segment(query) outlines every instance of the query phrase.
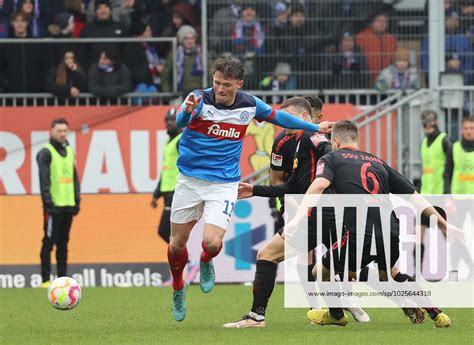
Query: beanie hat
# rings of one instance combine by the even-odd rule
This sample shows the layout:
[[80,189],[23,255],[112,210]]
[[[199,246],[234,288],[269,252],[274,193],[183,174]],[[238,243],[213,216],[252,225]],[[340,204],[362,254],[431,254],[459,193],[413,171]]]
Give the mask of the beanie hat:
[[197,32],[192,26],[186,25],[182,25],[184,26],[181,26],[177,33],[177,35],[179,43],[183,43],[185,36],[192,34],[197,38]]
[[111,7],[111,5],[109,0],[96,0],[95,3],[95,10],[97,10],[97,8],[101,5],[105,5],[109,7],[110,9]]

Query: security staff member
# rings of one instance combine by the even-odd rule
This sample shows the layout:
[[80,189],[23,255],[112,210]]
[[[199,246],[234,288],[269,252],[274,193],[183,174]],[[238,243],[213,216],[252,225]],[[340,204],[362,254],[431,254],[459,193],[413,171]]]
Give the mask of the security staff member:
[[445,175],[446,162],[446,158],[451,149],[451,144],[446,133],[439,130],[436,111],[427,110],[422,112],[421,118],[425,134],[425,137],[422,142],[421,147],[422,172],[421,181],[421,194],[445,194],[449,188],[449,182]]
[[158,229],[158,235],[168,244],[170,240],[170,215],[172,200],[179,172],[177,166],[177,162],[179,154],[179,141],[181,137],[181,130],[176,127],[176,109],[172,108],[166,113],[165,122],[169,139],[164,148],[163,157],[163,165],[160,178],[157,186],[152,196],[151,207],[156,208],[158,199],[163,196],[165,205],[163,211]]
[[452,194],[474,194],[474,116],[463,118],[461,129],[461,140],[454,143],[451,152],[447,157],[446,169],[446,173],[450,189],[447,193]]
[[79,213],[80,207],[80,185],[75,165],[75,154],[67,142],[68,128],[68,121],[63,118],[55,118],[51,125],[51,137],[49,143],[37,154],[37,161],[39,172],[40,188],[44,213],[44,235],[40,254],[41,260],[42,287],[46,288],[50,286],[51,263],[51,252],[56,245],[57,276],[67,276],[67,260],[69,236],[73,217]]

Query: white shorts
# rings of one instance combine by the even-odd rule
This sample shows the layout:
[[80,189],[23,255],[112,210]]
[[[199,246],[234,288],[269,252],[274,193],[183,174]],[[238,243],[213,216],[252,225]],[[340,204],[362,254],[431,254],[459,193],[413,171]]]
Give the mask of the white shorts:
[[218,226],[226,230],[228,226],[237,198],[238,188],[238,182],[233,182],[221,183],[202,180],[180,174],[179,175],[172,201],[170,221],[174,223],[183,224],[194,220],[198,221],[204,214],[204,222]]

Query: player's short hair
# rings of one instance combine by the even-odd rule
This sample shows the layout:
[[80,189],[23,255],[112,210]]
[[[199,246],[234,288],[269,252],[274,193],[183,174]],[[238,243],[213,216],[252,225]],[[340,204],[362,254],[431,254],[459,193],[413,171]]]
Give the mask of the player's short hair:
[[51,123],[51,128],[53,128],[58,124],[64,124],[69,127],[69,123],[68,122],[65,118],[59,117],[57,118],[55,118]]
[[468,117],[463,117],[462,121],[462,125],[463,124],[467,122],[474,122],[474,116],[466,116]]
[[357,124],[353,121],[349,120],[343,120],[335,123],[332,129],[332,136],[341,140],[344,142],[357,142],[359,137]]
[[311,106],[309,102],[303,97],[292,97],[287,99],[281,104],[280,109],[284,109],[290,107],[296,107],[306,112],[310,115],[311,115]]
[[224,57],[219,57],[215,59],[212,63],[211,72],[213,76],[216,71],[222,73],[225,79],[229,79],[242,80],[244,75],[244,67],[242,63],[238,58],[231,56],[222,56]]
[[318,96],[314,95],[306,95],[302,97],[309,102],[312,109],[316,110],[319,113],[321,113],[323,105],[323,102]]

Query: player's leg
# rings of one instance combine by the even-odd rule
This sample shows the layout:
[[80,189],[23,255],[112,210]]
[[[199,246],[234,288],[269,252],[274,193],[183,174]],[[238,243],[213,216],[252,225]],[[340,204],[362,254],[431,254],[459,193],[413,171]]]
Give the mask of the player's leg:
[[212,259],[219,254],[223,245],[223,238],[227,229],[234,209],[237,201],[238,182],[224,183],[214,183],[201,181],[199,190],[200,196],[204,202],[203,216],[205,224],[203,235],[202,247],[203,251],[200,260],[200,285],[201,289],[204,293],[208,293],[213,289],[215,282],[215,273]]
[[204,228],[202,246],[203,251],[200,258],[200,285],[202,292],[207,293],[211,292],[215,284],[215,272],[212,259],[220,253],[223,245],[223,240],[226,230],[223,228],[214,224],[206,223]]
[[40,250],[41,267],[42,283],[42,287],[48,288],[50,283],[51,265],[51,252],[53,248],[54,244],[53,235],[53,216],[45,212],[44,213],[44,222],[43,226],[44,234],[42,241],[41,252]]
[[172,284],[173,288],[173,315],[176,321],[183,321],[186,315],[186,308],[185,299],[186,285],[183,276],[183,272],[188,260],[188,253],[186,245],[188,241],[190,234],[200,215],[199,208],[202,203],[202,201],[192,179],[180,174],[177,183],[172,203],[170,220],[171,224],[171,230],[170,241],[167,253],[171,273],[173,280]]
[[251,310],[248,314],[243,316],[241,320],[234,322],[224,324],[223,327],[228,328],[233,328],[266,327],[265,318],[266,309],[274,288],[276,277],[278,263],[284,259],[285,251],[284,240],[278,232],[273,236],[271,240],[261,247],[257,253],[256,270],[253,285],[253,300]]

